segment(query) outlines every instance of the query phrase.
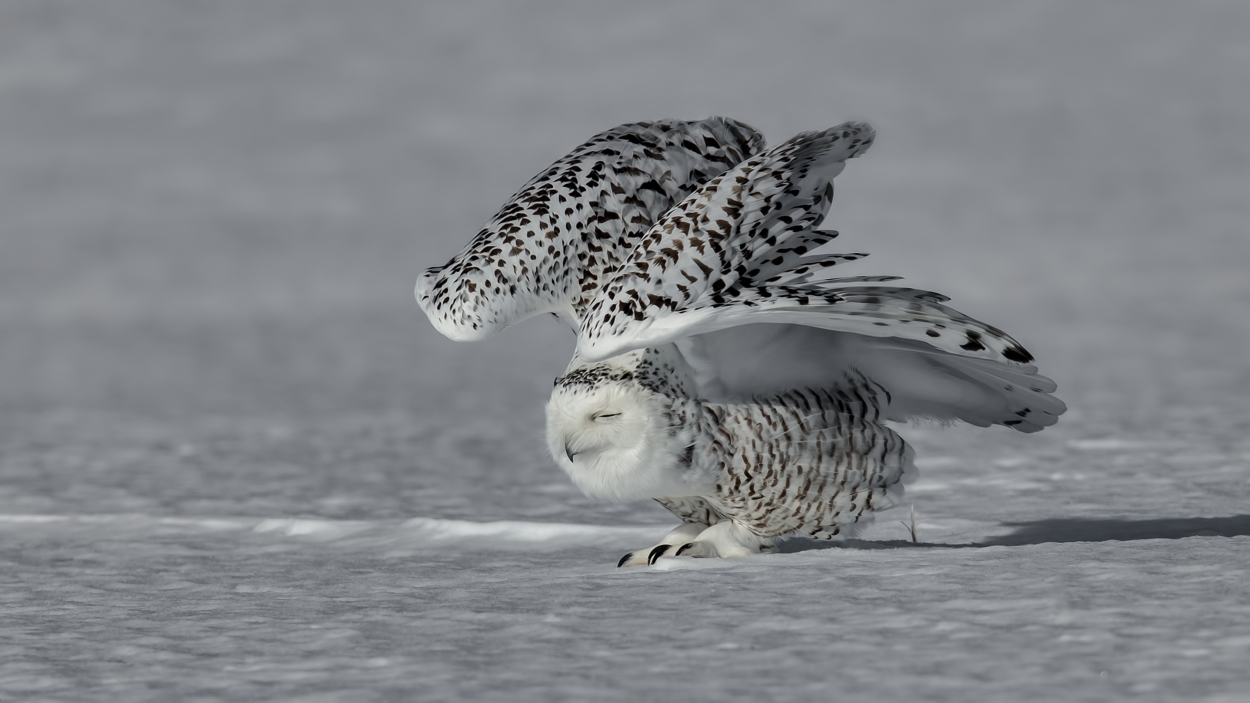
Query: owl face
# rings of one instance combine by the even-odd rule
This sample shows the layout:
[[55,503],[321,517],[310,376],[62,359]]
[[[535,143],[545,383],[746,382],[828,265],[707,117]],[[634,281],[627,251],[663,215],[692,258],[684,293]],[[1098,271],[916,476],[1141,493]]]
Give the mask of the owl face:
[[633,499],[686,494],[680,486],[682,478],[678,460],[681,442],[670,430],[669,410],[672,400],[642,387],[632,380],[611,380],[595,383],[557,384],[547,405],[547,439],[552,456],[583,492],[590,496],[611,499]]

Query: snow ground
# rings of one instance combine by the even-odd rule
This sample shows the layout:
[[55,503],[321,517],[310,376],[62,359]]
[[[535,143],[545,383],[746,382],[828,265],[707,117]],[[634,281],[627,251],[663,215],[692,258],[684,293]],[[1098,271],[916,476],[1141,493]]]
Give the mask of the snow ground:
[[[0,700],[736,700],[1250,700],[1250,363],[1250,139],[1250,11],[1237,4],[769,4],[443,4],[289,2],[188,5],[126,0],[86,5],[30,0],[0,6],[0,654]],[[520,183],[589,134],[628,119],[729,114],[762,128],[773,143],[800,130],[866,117],[882,135],[870,154],[847,167],[830,220],[852,248],[875,253],[861,266],[949,294],[958,308],[1010,330],[1034,352],[1072,409],[1058,426],[1038,435],[964,428],[908,427],[922,475],[909,489],[920,544],[909,543],[904,510],[885,513],[856,540],[827,550],[792,542],[779,553],[735,561],[663,560],[653,569],[615,570],[620,554],[652,543],[672,520],[651,503],[599,504],[582,498],[544,454],[541,403],[572,348],[569,334],[540,319],[473,346],[438,338],[409,298],[416,272],[451,255]]]

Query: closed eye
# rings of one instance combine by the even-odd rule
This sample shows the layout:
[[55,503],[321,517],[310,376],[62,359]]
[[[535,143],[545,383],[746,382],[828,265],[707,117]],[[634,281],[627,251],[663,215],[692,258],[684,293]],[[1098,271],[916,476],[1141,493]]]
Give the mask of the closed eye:
[[597,420],[602,419],[609,419],[618,417],[622,414],[618,412],[616,413],[612,413],[600,414],[593,416],[592,420],[593,419]]

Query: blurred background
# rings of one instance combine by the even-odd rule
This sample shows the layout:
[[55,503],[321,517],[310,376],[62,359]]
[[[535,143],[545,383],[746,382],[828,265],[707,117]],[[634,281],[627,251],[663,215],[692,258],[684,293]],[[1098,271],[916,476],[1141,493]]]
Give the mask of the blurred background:
[[1250,379],[1250,6],[1234,2],[1034,3],[610,2],[67,2],[28,0],[0,4],[0,512],[68,512],[568,519],[601,522],[664,520],[655,506],[594,506],[582,499],[545,455],[541,404],[572,351],[572,334],[551,320],[534,319],[484,343],[456,344],[437,335],[411,299],[415,276],[455,254],[520,184],[590,135],[625,121],[729,115],[762,129],[771,143],[850,119],[869,119],[880,132],[874,149],[843,172],[827,226],[841,230],[847,250],[874,252],[855,272],[904,275],[909,285],[950,294],[956,308],[1011,332],[1033,352],[1072,409],[1050,439],[1003,432],[953,433],[943,440],[1020,447],[1131,432],[1245,433]]

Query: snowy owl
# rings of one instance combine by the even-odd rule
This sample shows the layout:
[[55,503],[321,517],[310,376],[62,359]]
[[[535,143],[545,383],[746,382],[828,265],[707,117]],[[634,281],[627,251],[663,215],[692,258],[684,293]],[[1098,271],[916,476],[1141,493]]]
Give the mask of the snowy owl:
[[819,253],[838,233],[819,229],[833,199],[832,179],[874,142],[874,129],[860,122],[801,134],[766,152],[758,132],[733,120],[714,118],[699,122],[666,121],[625,125],[598,135],[528,183],[458,257],[419,278],[415,295],[436,328],[455,340],[481,339],[525,317],[550,311],[577,332],[576,351],[565,373],[556,380],[547,409],[547,440],[554,459],[587,495],[612,499],[654,498],[683,522],[653,547],[625,554],[619,566],[654,563],[661,556],[732,557],[759,553],[789,534],[823,540],[846,537],[875,511],[896,504],[914,471],[912,448],[886,423],[929,417],[1034,432],[1053,424],[1066,408],[1023,347],[1003,332],[944,305],[948,298],[932,292],[885,285],[896,276],[832,276],[832,268],[867,255]]

